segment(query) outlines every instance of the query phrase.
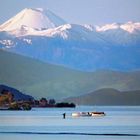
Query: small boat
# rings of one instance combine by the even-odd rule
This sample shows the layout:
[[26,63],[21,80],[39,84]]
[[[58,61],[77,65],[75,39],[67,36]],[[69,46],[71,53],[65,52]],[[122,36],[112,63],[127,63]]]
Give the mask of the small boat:
[[72,117],[92,117],[90,116],[94,117],[98,117],[105,116],[105,113],[103,112],[74,112],[76,113],[72,113]]
[[95,117],[99,117],[107,115],[103,112],[91,112],[91,116]]
[[71,114],[73,115],[71,116],[76,117],[88,117],[93,115],[89,113],[91,112],[79,112],[75,113],[77,112]]

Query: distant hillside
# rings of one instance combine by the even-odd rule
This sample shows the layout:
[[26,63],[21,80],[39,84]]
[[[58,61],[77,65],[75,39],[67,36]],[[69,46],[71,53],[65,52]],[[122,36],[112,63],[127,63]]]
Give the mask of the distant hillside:
[[74,97],[65,99],[65,101],[72,102],[73,102],[79,105],[140,105],[140,90],[134,91],[127,91],[121,92],[117,90],[109,88],[105,88],[107,89],[101,89],[88,94],[77,97]]
[[11,92],[14,96],[14,100],[26,100],[35,99],[33,97],[23,93],[19,91],[18,90],[11,87],[9,87],[5,85],[0,85],[0,93],[1,95],[2,91],[7,91]]
[[78,71],[70,69],[60,66],[56,65],[52,65],[45,63],[29,58],[14,54],[0,50],[0,84],[4,84],[15,88],[19,90],[24,93],[28,93],[34,97],[38,97],[38,98],[42,97],[59,98],[66,98],[72,96],[78,96],[84,94],[89,93],[98,89],[105,88],[114,88],[120,90],[127,90],[125,91],[132,90],[140,90],[140,71],[130,72],[122,72],[112,71],[102,70],[94,72],[86,72]]

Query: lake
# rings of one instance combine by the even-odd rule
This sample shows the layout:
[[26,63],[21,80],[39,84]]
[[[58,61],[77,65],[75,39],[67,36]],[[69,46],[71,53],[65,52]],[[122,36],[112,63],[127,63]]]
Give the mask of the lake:
[[[54,140],[94,140],[133,140],[140,140],[140,106],[79,106],[75,108],[34,108],[30,111],[0,111],[0,140],[47,140],[45,139]],[[75,118],[71,116],[71,113],[76,112],[89,112],[92,111],[104,111],[107,115],[103,117],[79,117]],[[66,113],[66,119],[63,119],[62,113]]]

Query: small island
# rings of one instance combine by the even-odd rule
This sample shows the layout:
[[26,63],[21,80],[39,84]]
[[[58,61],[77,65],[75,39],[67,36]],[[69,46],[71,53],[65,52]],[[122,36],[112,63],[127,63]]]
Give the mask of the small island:
[[52,107],[61,108],[66,107],[73,108],[77,106],[73,103],[63,102],[58,102],[58,103],[54,100],[56,99],[51,99],[47,100],[46,98],[42,97],[42,98],[38,100],[34,99],[35,98],[29,95],[24,94],[19,91],[15,89],[4,85],[0,85],[0,110],[30,110],[34,107],[39,108],[39,107],[42,108]]

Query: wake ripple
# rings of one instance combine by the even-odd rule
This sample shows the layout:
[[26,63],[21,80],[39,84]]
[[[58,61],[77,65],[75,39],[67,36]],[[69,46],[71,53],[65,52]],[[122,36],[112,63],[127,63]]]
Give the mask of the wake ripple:
[[86,135],[101,136],[140,136],[140,135],[136,134],[124,134],[110,133],[112,134],[106,133],[102,134],[94,133],[80,133],[66,132],[0,132],[0,134],[30,134],[45,135]]

